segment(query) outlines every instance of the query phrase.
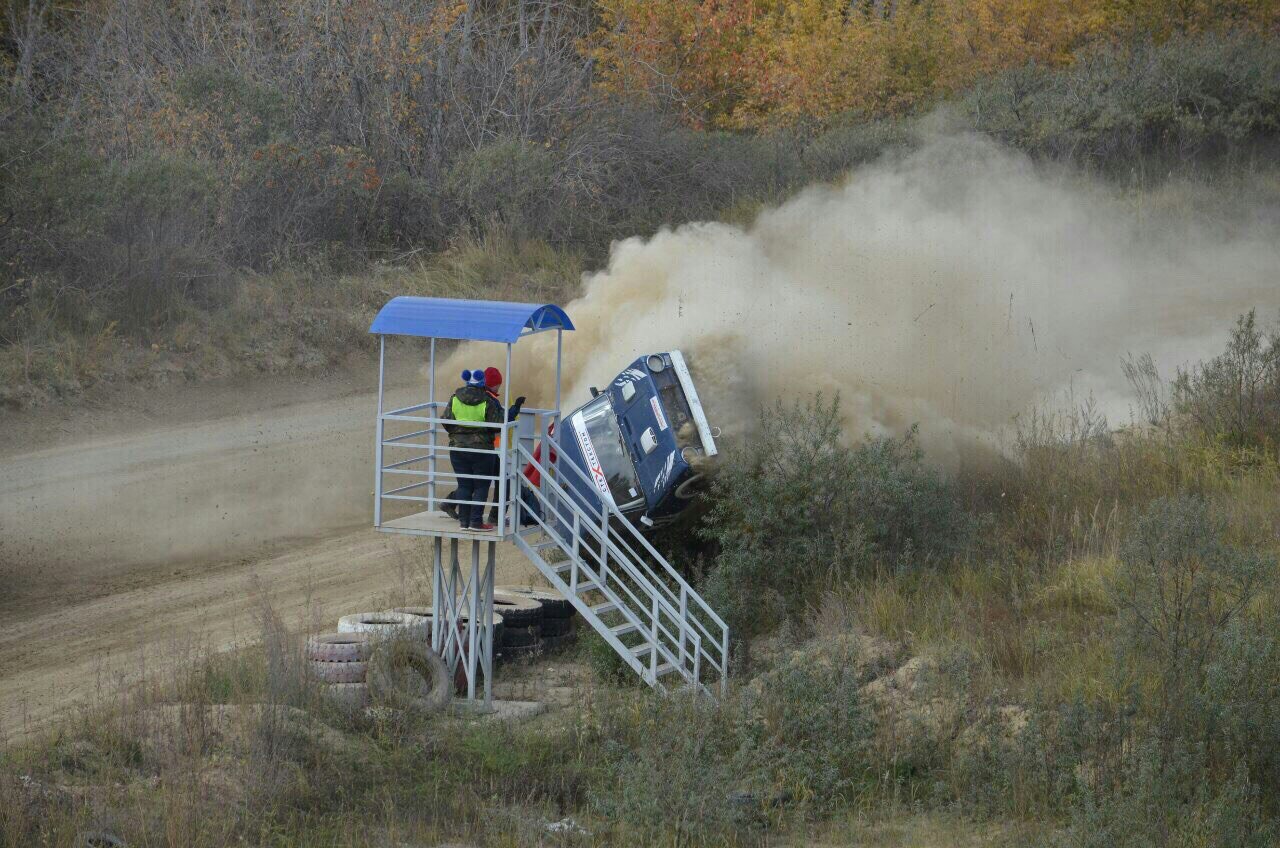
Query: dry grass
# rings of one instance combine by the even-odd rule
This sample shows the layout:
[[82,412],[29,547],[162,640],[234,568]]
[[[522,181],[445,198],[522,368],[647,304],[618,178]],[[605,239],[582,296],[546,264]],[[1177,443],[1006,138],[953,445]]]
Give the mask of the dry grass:
[[[356,274],[302,266],[267,274],[244,272],[229,281],[223,304],[212,308],[189,303],[176,310],[171,322],[144,335],[121,333],[98,306],[63,293],[48,295],[49,308],[40,309],[41,298],[31,298],[18,341],[0,346],[0,404],[20,409],[62,398],[74,398],[97,386],[124,381],[148,385],[177,381],[197,382],[248,373],[315,372],[370,353],[373,343],[366,332],[375,312],[392,296],[405,295],[564,302],[577,294],[585,259],[576,252],[558,250],[539,240],[516,238],[498,229],[476,237],[462,237],[443,253],[423,255],[412,251]],[[68,318],[65,302],[75,303],[76,315]]]

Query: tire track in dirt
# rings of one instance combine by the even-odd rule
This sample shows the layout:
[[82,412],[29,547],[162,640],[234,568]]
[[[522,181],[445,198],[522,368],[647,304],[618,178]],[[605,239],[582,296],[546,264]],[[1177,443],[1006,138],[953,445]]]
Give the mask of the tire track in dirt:
[[[109,695],[123,685],[188,658],[196,650],[219,650],[258,639],[255,612],[264,594],[289,626],[333,625],[340,614],[406,602],[426,603],[423,542],[379,533],[371,528],[374,395],[352,393],[172,427],[141,429],[76,441],[73,435],[55,446],[0,458],[0,674],[0,743],[40,727],[79,704]],[[534,571],[512,546],[499,546],[499,581],[524,581]]]
[[[264,601],[291,627],[333,627],[340,614],[406,603],[429,603],[424,543],[365,529],[256,561],[114,593],[7,623],[0,631],[0,744],[25,735],[81,704],[100,702],[145,676],[167,669],[209,650],[222,650],[259,640],[258,611]],[[498,582],[524,582],[533,570],[511,545],[499,546]]]

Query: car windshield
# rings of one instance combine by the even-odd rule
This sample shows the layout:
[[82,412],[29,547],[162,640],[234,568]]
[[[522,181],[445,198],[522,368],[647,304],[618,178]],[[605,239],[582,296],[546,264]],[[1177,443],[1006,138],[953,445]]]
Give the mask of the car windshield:
[[608,395],[602,394],[581,410],[581,415],[612,495],[619,508],[625,508],[643,500],[637,475],[632,461],[624,445]]

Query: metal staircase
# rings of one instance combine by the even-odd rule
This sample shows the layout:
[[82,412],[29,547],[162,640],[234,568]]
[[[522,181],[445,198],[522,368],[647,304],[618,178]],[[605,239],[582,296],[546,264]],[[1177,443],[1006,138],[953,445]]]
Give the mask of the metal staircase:
[[[541,479],[536,487],[522,474],[513,474],[516,517],[526,515],[535,523],[514,534],[513,542],[637,674],[653,687],[668,688],[684,686],[707,692],[709,683],[718,684],[722,696],[727,685],[728,626],[676,570],[613,505],[583,498],[559,475],[576,474],[591,487],[585,472],[572,463],[542,463],[522,441],[515,449],[521,465],[532,465]],[[536,511],[527,508],[532,503],[539,505]]]

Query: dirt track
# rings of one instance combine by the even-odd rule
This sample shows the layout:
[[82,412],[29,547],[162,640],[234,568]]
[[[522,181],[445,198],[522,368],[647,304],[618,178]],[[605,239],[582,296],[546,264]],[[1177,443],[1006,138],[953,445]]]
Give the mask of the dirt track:
[[[178,660],[195,645],[222,648],[256,638],[255,611],[264,593],[287,623],[329,622],[339,615],[413,596],[423,577],[422,544],[371,530],[373,394],[341,381],[327,388],[328,400],[299,400],[264,384],[239,391],[227,417],[210,417],[211,410],[184,406],[184,391],[167,396],[159,415],[117,414],[75,418],[42,448],[23,451],[39,438],[0,439],[0,532],[0,741],[41,725],[87,698]],[[499,552],[499,582],[524,581],[533,571],[511,548]],[[28,421],[0,420],[0,428],[12,434],[36,432]],[[139,424],[166,415],[182,422],[164,427]]]

